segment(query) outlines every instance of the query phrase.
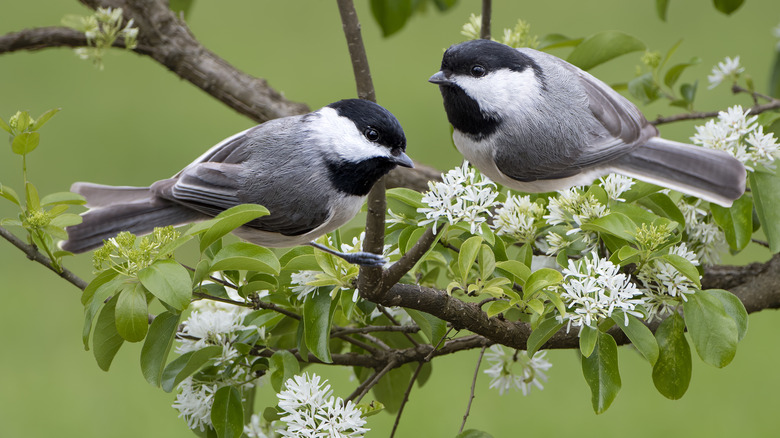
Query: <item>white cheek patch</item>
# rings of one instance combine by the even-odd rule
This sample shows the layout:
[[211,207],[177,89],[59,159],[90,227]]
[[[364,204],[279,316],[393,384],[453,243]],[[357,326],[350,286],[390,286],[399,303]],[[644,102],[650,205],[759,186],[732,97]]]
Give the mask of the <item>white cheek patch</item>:
[[492,72],[485,76],[480,78],[468,76],[458,76],[456,82],[468,96],[475,100],[484,114],[491,115],[507,115],[507,113],[521,113],[523,107],[527,108],[529,102],[534,102],[541,99],[542,86],[533,69],[529,67],[521,72],[504,69]]
[[319,117],[312,120],[311,133],[311,140],[334,152],[343,159],[354,162],[381,156],[391,156],[389,149],[368,141],[362,133],[358,131],[354,123],[345,117],[339,116],[337,111],[333,108],[325,107],[318,111]]

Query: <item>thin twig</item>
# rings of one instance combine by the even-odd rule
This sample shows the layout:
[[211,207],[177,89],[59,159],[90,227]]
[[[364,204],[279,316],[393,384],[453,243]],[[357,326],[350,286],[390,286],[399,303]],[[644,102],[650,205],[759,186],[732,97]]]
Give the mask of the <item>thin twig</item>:
[[393,350],[393,349],[380,339],[374,336],[368,334],[362,333],[357,335],[360,336],[371,342],[372,342],[381,348],[386,351],[390,351]]
[[751,239],[752,242],[757,244],[766,248],[770,248],[769,243],[766,241],[761,240],[757,239]]
[[368,333],[375,332],[395,332],[416,333],[421,329],[415,325],[389,325],[387,326],[377,326],[355,327],[344,328],[340,327],[336,327],[331,331],[331,336],[346,334]]
[[480,35],[480,39],[491,39],[491,27],[492,5],[492,0],[482,0],[481,30]]
[[450,327],[449,329],[442,337],[439,341],[425,358],[424,361],[426,362],[430,361],[444,340],[448,337],[450,333],[454,328],[455,327]]
[[469,399],[466,411],[463,417],[463,420],[458,433],[462,433],[469,415],[472,403],[475,396],[475,388],[480,366],[486,347],[483,346],[480,353],[477,363],[474,375],[471,386],[470,398]]
[[5,228],[0,226],[0,236],[7,240],[27,255],[28,259],[39,263],[46,267],[59,276],[80,289],[83,290],[87,287],[88,283],[69,270],[61,266],[59,271],[50,259],[37,250],[35,246],[26,243],[17,237]]
[[424,362],[419,362],[417,367],[410,381],[401,404],[399,408],[398,414],[396,416],[393,427],[391,433],[390,438],[393,438],[399,424],[401,416],[403,412],[405,406],[409,399],[410,394],[423,366],[424,366]]
[[379,350],[370,345],[367,344],[359,340],[353,338],[348,335],[344,334],[338,334],[334,337],[336,337],[352,344],[368,352],[373,356],[377,356],[380,354]]
[[386,366],[379,371],[375,372],[372,376],[360,385],[346,400],[348,401],[352,400],[356,404],[358,404],[371,388],[376,385],[381,378],[390,371],[397,366],[397,362],[394,360],[390,360]]
[[[659,117],[651,122],[653,125],[657,125],[687,120],[707,119],[719,116],[719,111],[711,111],[709,112],[696,112],[680,114],[666,117]],[[731,89],[736,93],[749,93],[769,100],[769,103],[755,105],[749,108],[749,113],[752,115],[756,115],[771,110],[780,109],[780,99],[775,99],[765,95],[757,94],[738,86],[735,86]]]
[[243,302],[224,298],[213,296],[209,294],[200,292],[193,292],[192,296],[201,299],[205,299],[224,303],[229,304],[236,306],[243,307],[254,308],[253,304],[249,302]]
[[[377,307],[383,315],[387,317],[391,322],[393,324],[397,326],[401,325],[387,310],[384,306],[378,304]],[[420,344],[408,333],[402,332],[407,339],[416,347]]]

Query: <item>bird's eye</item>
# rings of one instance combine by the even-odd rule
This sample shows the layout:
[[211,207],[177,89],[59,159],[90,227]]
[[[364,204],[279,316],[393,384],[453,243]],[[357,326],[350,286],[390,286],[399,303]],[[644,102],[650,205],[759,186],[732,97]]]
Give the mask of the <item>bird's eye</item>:
[[472,66],[470,71],[472,76],[475,77],[481,77],[485,75],[486,71],[485,67],[482,66],[477,64],[477,65]]
[[379,139],[380,135],[378,131],[373,128],[369,127],[364,132],[365,137],[371,142],[375,142]]

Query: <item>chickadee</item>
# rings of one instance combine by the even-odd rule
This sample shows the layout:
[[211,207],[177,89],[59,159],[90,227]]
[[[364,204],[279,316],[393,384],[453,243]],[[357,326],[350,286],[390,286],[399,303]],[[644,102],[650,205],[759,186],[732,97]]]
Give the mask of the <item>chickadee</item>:
[[217,144],[173,177],[155,182],[149,187],[117,187],[78,182],[70,190],[85,196],[89,210],[83,214],[83,223],[66,228],[70,239],[61,243],[61,248],[78,254],[97,247],[123,230],[143,235],[160,226],[179,225],[208,219],[231,207],[246,203],[262,204],[270,211],[270,215],[251,221],[233,232],[251,243],[272,247],[287,247],[308,244],[332,253],[352,263],[379,267],[385,262],[381,256],[369,253],[342,254],[310,241],[345,224],[357,214],[366,196],[376,181],[397,166],[414,167],[411,159],[405,154],[406,140],[401,126],[395,117],[383,107],[366,100],[350,99],[339,101],[308,114],[272,120],[234,135]]
[[439,85],[448,119],[454,128],[453,139],[458,150],[483,173],[498,183],[523,192],[548,192],[591,183],[598,177],[614,172],[679,191],[727,207],[745,191],[745,167],[728,153],[665,140],[632,103],[592,75],[554,56],[531,49],[517,49],[489,40],[474,40],[451,46],[444,54],[440,70],[428,80]]

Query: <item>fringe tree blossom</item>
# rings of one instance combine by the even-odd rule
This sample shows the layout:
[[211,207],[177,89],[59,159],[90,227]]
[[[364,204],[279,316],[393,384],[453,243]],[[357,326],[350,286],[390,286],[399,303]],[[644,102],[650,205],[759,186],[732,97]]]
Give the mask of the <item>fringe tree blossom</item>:
[[539,227],[544,225],[542,218],[545,211],[543,206],[530,200],[530,196],[517,196],[510,194],[502,206],[497,209],[495,213],[495,218],[492,226],[495,230],[497,235],[508,235],[520,242],[525,243],[531,243],[535,240]]
[[252,414],[249,423],[244,426],[244,435],[248,438],[275,438],[279,436],[275,431],[277,421],[271,424],[263,422],[261,417],[256,414]]
[[173,408],[179,411],[179,417],[183,417],[187,423],[190,429],[197,429],[202,432],[212,425],[210,417],[214,396],[220,385],[195,381],[191,375],[182,381],[178,386],[179,391],[173,404]]
[[531,359],[525,351],[515,350],[514,354],[508,354],[503,345],[493,344],[485,355],[486,360],[492,365],[483,372],[491,377],[489,388],[497,388],[500,396],[513,386],[527,396],[535,385],[539,390],[543,389],[542,383],[547,381],[546,371],[553,365],[545,359],[546,351],[537,352]]
[[547,220],[549,225],[560,225],[563,230],[552,230],[545,238],[547,247],[544,251],[549,255],[553,255],[573,245],[576,241],[580,241],[581,252],[589,252],[598,241],[598,235],[594,232],[586,232],[580,229],[581,225],[609,213],[609,209],[598,201],[593,195],[585,195],[577,186],[565,190],[559,191],[557,196],[550,198],[547,207],[548,213],[542,217]]
[[[641,266],[636,278],[642,283],[648,320],[651,321],[657,317],[661,317],[672,312],[683,301],[687,301],[687,295],[695,293],[696,287],[694,283],[670,264],[656,258],[652,262]],[[685,242],[670,248],[669,253],[686,259],[696,266],[700,265],[696,254],[688,249]]]
[[285,382],[285,389],[278,393],[279,406],[284,415],[280,420],[287,424],[286,429],[279,431],[282,436],[289,437],[332,437],[336,438],[347,437],[361,437],[370,429],[362,427],[366,424],[360,411],[353,402],[334,397],[326,380],[320,383],[320,375],[304,373],[289,379]]
[[697,199],[692,203],[687,202],[685,197],[677,202],[677,206],[683,214],[685,221],[685,228],[687,247],[696,254],[696,258],[702,265],[712,265],[717,264],[720,260],[720,254],[726,251],[728,247],[724,233],[715,223],[711,213],[699,207],[702,201]]
[[421,201],[429,207],[418,208],[417,212],[425,214],[426,219],[419,222],[419,227],[433,223],[433,229],[436,233],[438,221],[444,219],[452,225],[462,221],[470,224],[470,230],[472,234],[476,234],[481,224],[486,222],[488,216],[492,216],[490,209],[493,205],[498,194],[494,183],[469,166],[468,162],[464,162],[462,166],[452,169],[442,176],[442,182],[432,181],[428,182],[429,190],[423,196]]
[[176,349],[176,353],[183,354],[211,346],[222,346],[222,353],[213,359],[214,373],[204,380],[199,380],[198,374],[188,377],[177,386],[178,392],[172,407],[179,411],[179,416],[184,418],[191,429],[198,429],[202,431],[211,426],[210,416],[214,393],[223,386],[238,386],[248,389],[255,386],[255,377],[249,374],[251,364],[247,357],[240,354],[233,345],[240,333],[249,330],[258,330],[255,326],[243,326],[244,317],[251,311],[245,308],[224,303],[209,301],[197,301],[192,305],[196,308],[183,323],[183,329],[177,337],[179,344]]
[[609,198],[615,201],[621,202],[625,202],[625,200],[619,196],[631,189],[635,182],[632,178],[618,174],[610,174],[609,176],[603,177],[599,180],[603,189],[605,190]]
[[732,81],[736,81],[740,74],[744,71],[744,67],[740,67],[740,57],[736,56],[735,58],[726,57],[723,61],[719,62],[712,70],[712,74],[707,76],[710,84],[709,89],[713,89],[714,88],[726,79],[731,79]]
[[763,127],[756,122],[757,116],[748,117],[749,109],[743,111],[742,107],[737,105],[719,113],[717,120],[713,119],[707,121],[705,125],[696,126],[697,133],[691,138],[692,142],[707,148],[726,151],[743,163],[748,170],[754,171],[757,166],[763,166],[770,169],[774,167],[773,163],[778,153],[780,146],[772,133],[764,133]]
[[615,309],[623,310],[626,314],[630,314],[642,318],[642,314],[634,309],[638,306],[644,304],[644,300],[639,296],[643,295],[630,280],[629,276],[619,272],[619,267],[608,260],[600,258],[594,251],[590,257],[586,257],[576,262],[569,258],[568,267],[563,270],[564,278],[562,285],[563,291],[560,296],[566,305],[568,312],[564,318],[569,322],[567,330],[573,326],[581,328],[586,325],[594,328],[604,319],[610,317]]

